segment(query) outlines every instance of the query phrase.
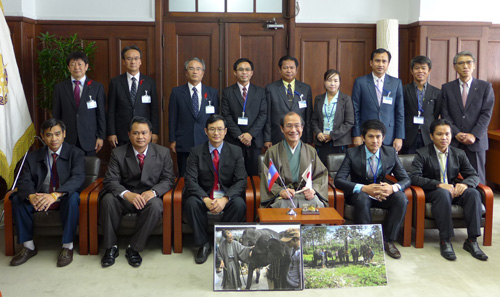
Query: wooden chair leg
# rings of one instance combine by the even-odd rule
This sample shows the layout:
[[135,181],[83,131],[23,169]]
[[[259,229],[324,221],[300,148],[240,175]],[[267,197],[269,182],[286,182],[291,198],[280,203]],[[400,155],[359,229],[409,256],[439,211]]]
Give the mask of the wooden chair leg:
[[173,218],[174,240],[174,253],[182,253],[182,191],[184,187],[184,178],[179,178],[179,179],[176,185],[175,190],[173,194]]
[[162,230],[163,236],[162,234],[163,239],[162,252],[164,254],[171,254],[172,244],[171,245],[172,237],[172,197],[173,191],[171,190],[163,195],[163,215]]
[[88,219],[89,231],[89,250],[91,255],[99,255],[98,242],[98,210],[99,194],[103,187],[102,183],[92,191],[88,200],[88,213],[89,221]]

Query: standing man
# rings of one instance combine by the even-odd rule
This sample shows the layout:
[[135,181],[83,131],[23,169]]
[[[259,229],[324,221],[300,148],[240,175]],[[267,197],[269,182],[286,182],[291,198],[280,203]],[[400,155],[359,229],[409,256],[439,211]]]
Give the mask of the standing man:
[[287,274],[286,279],[286,284],[282,287],[287,288],[298,289],[302,289],[301,261],[302,259],[300,247],[300,232],[298,228],[290,228],[285,231],[281,240],[283,242],[291,249],[290,256],[290,263]]
[[249,83],[253,74],[253,64],[249,59],[241,58],[234,63],[233,68],[237,83],[224,89],[222,94],[221,113],[226,120],[228,132],[227,142],[238,146],[242,149],[245,161],[245,167],[248,175],[253,176],[258,174],[258,158],[261,153],[264,140],[264,129],[267,119],[267,101],[264,88]]
[[106,117],[105,113],[106,107],[104,89],[102,84],[86,77],[86,73],[89,65],[89,58],[82,52],[73,52],[67,57],[66,61],[71,78],[60,83],[54,87],[52,114],[54,118],[61,120],[65,123],[68,132],[66,142],[75,146],[83,150],[87,156],[94,156],[99,152],[102,147],[106,132]]
[[266,126],[264,135],[265,147],[268,148],[284,139],[280,126],[280,119],[286,114],[292,111],[298,114],[301,118],[305,120],[305,129],[301,140],[306,143],[312,143],[313,139],[311,120],[313,112],[311,87],[303,82],[296,80],[298,61],[295,57],[289,56],[282,56],[278,62],[281,79],[265,86],[268,106],[268,113]]
[[405,138],[403,142],[403,147],[401,151],[404,154],[415,154],[416,150],[421,147],[426,146],[431,143],[429,128],[431,123],[440,116],[441,110],[441,90],[433,86],[428,83],[428,77],[431,72],[432,64],[431,60],[425,56],[417,56],[410,61],[410,70],[413,76],[414,82],[408,84],[403,87],[405,117]]
[[249,257],[250,247],[246,247],[237,241],[234,240],[232,232],[229,230],[222,230],[222,239],[217,249],[217,258],[221,261],[220,267],[223,271],[222,289],[229,290],[238,290],[242,287],[240,268],[240,263],[248,263]]
[[80,199],[78,191],[84,182],[85,176],[84,154],[81,150],[64,141],[66,134],[66,127],[61,120],[53,118],[44,122],[41,127],[41,136],[46,146],[28,154],[18,186],[18,192],[12,196],[12,212],[17,231],[18,242],[23,244],[22,250],[11,260],[10,265],[15,266],[21,265],[38,253],[33,240],[33,213],[38,212],[44,212],[50,209],[59,209],[63,228],[62,248],[57,260],[57,267],[67,266],[73,259],[73,240],[79,220],[79,205]]
[[442,85],[442,95],[443,99],[442,118],[449,120],[452,124],[453,139],[450,145],[460,148],[464,150],[471,164],[476,170],[480,178],[479,182],[485,184],[486,182],[485,164],[486,160],[486,150],[489,148],[487,130],[492,114],[495,99],[493,89],[491,83],[474,78],[472,75],[475,68],[475,57],[471,52],[463,51],[454,56],[453,60],[454,68],[460,78]]
[[163,211],[162,196],[173,187],[175,179],[172,162],[169,149],[159,145],[151,143],[152,133],[152,124],[144,117],[134,117],[129,125],[129,136],[130,142],[113,150],[104,180],[104,194],[100,202],[99,210],[100,214],[100,222],[103,227],[103,244],[106,250],[101,262],[103,268],[113,265],[119,253],[117,245],[117,232],[123,215],[130,213],[137,213],[136,231],[132,238],[130,243],[126,250],[126,255],[129,265],[136,267],[141,265],[142,259],[139,253],[144,249],[147,239],[162,216]]
[[200,246],[195,259],[196,264],[201,264],[206,261],[211,251],[207,231],[208,215],[221,215],[221,222],[243,222],[246,214],[245,191],[247,184],[247,175],[245,170],[243,156],[240,148],[223,141],[227,131],[225,119],[221,115],[215,114],[209,117],[206,124],[205,132],[208,137],[208,141],[191,149],[187,164],[185,178],[185,185],[183,199],[184,216],[193,230],[195,245]]
[[[462,150],[449,146],[452,138],[451,123],[444,119],[438,119],[430,125],[430,137],[433,143],[417,150],[417,155],[413,161],[410,175],[412,184],[421,187],[425,192],[425,200],[432,203],[431,211],[439,230],[441,255],[447,260],[455,260],[456,256],[449,238],[454,236],[453,224],[451,210],[453,204],[459,205],[463,208],[465,220],[467,227],[468,239],[464,242],[463,247],[466,251],[470,252],[473,257],[483,261],[488,259],[477,243],[477,239],[481,234],[482,203],[480,194],[476,188],[479,183],[479,177]],[[464,179],[459,183],[454,183],[460,173]]]
[[209,116],[218,112],[218,101],[219,96],[217,90],[201,83],[205,70],[205,63],[203,59],[195,57],[185,61],[185,70],[188,83],[172,89],[169,101],[169,133],[170,149],[177,154],[177,159],[178,171],[180,177],[185,175],[187,159],[191,148],[207,141],[207,135],[204,130],[205,124]]
[[112,148],[129,143],[128,130],[129,125],[133,117],[140,116],[149,120],[152,124],[152,142],[157,143],[159,132],[159,110],[156,85],[154,80],[150,77],[140,73],[142,53],[139,47],[134,45],[124,47],[121,53],[123,64],[126,68],[126,72],[116,77],[112,78],[109,87],[107,130],[108,140]]
[[355,119],[355,123],[352,129],[353,144],[357,146],[362,145],[361,128],[362,123],[370,119],[377,119],[383,122],[387,130],[383,144],[393,146],[398,152],[402,146],[402,141],[405,137],[404,122],[404,104],[402,83],[400,79],[391,76],[386,74],[391,58],[390,52],[382,48],[374,50],[371,54],[370,65],[373,72],[365,76],[359,77],[355,80],[352,93],[352,97]]
[[[361,126],[361,137],[365,144],[348,149],[344,160],[335,178],[335,186],[344,192],[346,196],[346,202],[354,206],[354,224],[372,224],[370,208],[374,207],[387,209],[388,213],[383,224],[384,246],[386,253],[391,257],[397,259],[402,256],[394,243],[404,219],[408,202],[407,198],[403,191],[410,185],[410,180],[393,147],[382,145],[386,132],[384,124],[378,120],[367,120]],[[399,182],[392,185],[385,182],[385,177],[385,176],[392,173]]]

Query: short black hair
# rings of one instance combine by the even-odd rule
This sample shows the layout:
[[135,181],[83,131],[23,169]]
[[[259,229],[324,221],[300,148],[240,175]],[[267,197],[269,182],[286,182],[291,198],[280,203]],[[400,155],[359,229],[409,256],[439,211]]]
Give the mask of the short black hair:
[[246,58],[241,58],[239,59],[235,62],[233,66],[233,70],[236,71],[239,64],[245,62],[249,63],[251,67],[252,72],[254,68],[254,66],[253,62]]
[[280,126],[283,127],[284,127],[284,119],[288,116],[294,115],[298,115],[300,117],[301,121],[301,124],[303,128],[305,125],[304,119],[299,115],[295,112],[291,111],[293,112],[290,112],[282,116],[280,120]]
[[373,51],[372,51],[370,59],[371,60],[373,61],[374,57],[376,54],[380,54],[387,53],[388,57],[388,62],[392,61],[391,60],[391,53],[387,50],[383,48],[379,48],[377,49]]
[[221,115],[217,114],[213,114],[211,115],[210,115],[206,122],[206,127],[208,130],[208,125],[220,120],[222,120],[225,128],[227,127],[225,118]]
[[283,61],[290,60],[294,61],[294,62],[297,68],[299,66],[298,63],[297,57],[296,59],[295,57],[288,55],[284,55],[286,56],[282,56],[279,60],[278,65],[281,70],[282,64],[283,66]]
[[137,50],[139,52],[141,60],[142,58],[142,52],[138,46],[136,45],[129,45],[131,46],[127,46],[122,49],[121,54],[122,59],[125,60],[125,53],[130,50]]
[[335,75],[338,75],[339,79],[339,83],[341,80],[340,72],[338,70],[334,69],[330,69],[328,70],[324,73],[324,81],[328,80],[331,77]]
[[227,238],[228,234],[233,232],[229,231],[231,230],[226,229],[221,232],[223,237],[226,238]]
[[371,119],[362,123],[361,128],[361,134],[364,138],[369,130],[374,130],[381,131],[383,137],[385,137],[386,133],[386,128],[383,122],[377,119]]
[[66,59],[66,63],[68,67],[69,65],[72,60],[76,60],[80,59],[87,65],[89,64],[89,60],[87,56],[84,52],[79,52],[73,52],[68,55]]
[[55,118],[50,118],[43,122],[41,126],[41,134],[44,134],[44,131],[48,129],[50,129],[58,125],[60,126],[62,131],[66,131],[66,127],[63,121]]
[[132,129],[133,124],[136,123],[144,124],[148,124],[150,132],[151,130],[152,132],[152,125],[150,121],[147,118],[139,116],[134,116],[130,122],[128,131],[129,133]]
[[449,120],[445,119],[437,119],[433,121],[430,126],[430,133],[432,136],[437,126],[446,125],[450,127],[451,130],[452,123]]
[[426,56],[415,56],[410,62],[410,69],[414,70],[413,69],[416,63],[417,64],[427,64],[429,69],[433,68],[432,67],[432,61]]

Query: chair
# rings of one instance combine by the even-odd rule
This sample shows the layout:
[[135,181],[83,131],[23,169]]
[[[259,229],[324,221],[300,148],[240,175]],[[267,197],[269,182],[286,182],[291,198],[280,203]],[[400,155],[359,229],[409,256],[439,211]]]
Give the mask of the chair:
[[[79,254],[84,255],[88,254],[88,227],[87,204],[87,200],[91,192],[98,186],[99,182],[97,179],[100,168],[101,160],[97,157],[85,156],[85,180],[83,186],[84,190],[80,193],[79,218],[79,226],[78,230],[79,236]],[[48,236],[62,236],[62,225],[60,217],[59,210],[50,210],[46,212],[35,212],[33,218],[34,230],[34,234]],[[17,190],[10,190],[5,196],[4,202],[5,220],[5,252],[6,256],[14,256],[15,245],[14,241],[15,227],[13,222],[11,196]]]
[[[412,190],[408,188],[405,193],[409,201],[406,212],[402,228],[402,245],[406,247],[411,245],[411,231],[413,196]],[[353,224],[354,216],[354,207],[346,203],[343,191],[335,188],[335,207],[339,214],[344,217],[346,224]],[[337,173],[346,155],[340,152],[339,154],[332,154],[328,155],[327,166],[331,180],[334,180]],[[384,220],[387,213],[387,210],[379,208],[371,207],[372,223],[383,223]],[[397,181],[393,176],[386,176],[386,179],[393,183]]]
[[[89,227],[89,247],[91,255],[99,255],[98,236],[102,234],[102,230],[99,225],[98,212],[100,196],[104,186],[100,178],[100,183],[90,194],[88,201]],[[151,234],[154,235],[162,235],[162,254],[171,254],[172,230],[172,198],[174,186],[172,189],[163,195],[163,217],[158,222]],[[123,216],[118,232],[118,236],[130,236],[134,234],[137,217],[137,213],[130,213]]]

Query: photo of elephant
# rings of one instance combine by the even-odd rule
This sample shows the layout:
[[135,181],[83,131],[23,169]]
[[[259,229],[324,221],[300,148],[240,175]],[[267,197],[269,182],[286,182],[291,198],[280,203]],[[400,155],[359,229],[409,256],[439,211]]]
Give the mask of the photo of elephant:
[[235,291],[250,290],[254,291],[281,290],[303,290],[303,270],[300,228],[300,224],[251,224],[239,223],[237,224],[215,224],[214,236],[216,244],[214,262],[214,291]]

